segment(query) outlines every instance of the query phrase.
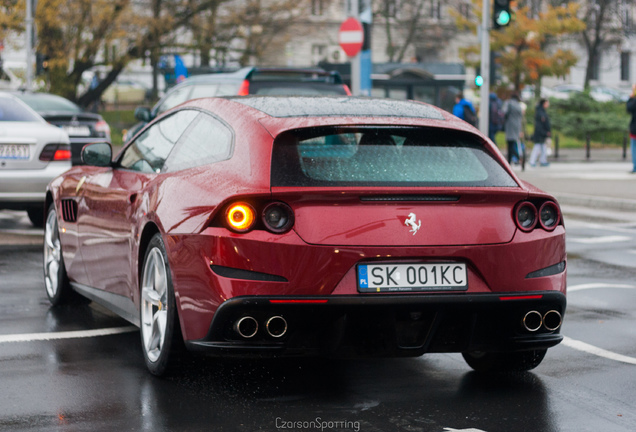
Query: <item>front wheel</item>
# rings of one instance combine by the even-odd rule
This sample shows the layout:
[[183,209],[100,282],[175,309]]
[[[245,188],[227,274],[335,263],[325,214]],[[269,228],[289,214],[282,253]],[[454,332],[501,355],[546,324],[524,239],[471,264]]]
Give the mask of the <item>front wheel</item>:
[[51,304],[55,306],[69,302],[75,295],[70,285],[67,275],[63,258],[58,226],[57,217],[54,204],[52,205],[48,212],[44,229],[44,277],[47,296]]
[[164,375],[176,362],[176,357],[182,349],[183,342],[181,336],[171,275],[164,244],[160,234],[156,234],[151,240],[145,255],[141,283],[141,298],[140,305],[142,349],[146,365],[151,373],[158,376]]
[[461,354],[470,367],[479,372],[522,372],[531,370],[537,367],[545,357],[547,350],[538,350],[511,352],[466,352]]

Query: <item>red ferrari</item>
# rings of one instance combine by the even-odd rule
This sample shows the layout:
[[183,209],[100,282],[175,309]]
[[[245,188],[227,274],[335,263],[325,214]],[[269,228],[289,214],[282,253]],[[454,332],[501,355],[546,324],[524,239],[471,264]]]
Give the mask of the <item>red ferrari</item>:
[[113,160],[111,146],[102,142],[85,146],[82,156],[86,166],[77,166],[52,181],[47,191],[44,259],[46,291],[53,306],[68,301],[78,294],[102,304],[141,328],[141,346],[149,372],[160,376],[176,364],[180,349],[223,355],[417,356],[433,352],[459,352],[475,371],[528,370],[539,365],[548,349],[563,340],[559,333],[566,304],[566,265],[565,232],[560,209],[554,197],[518,179],[495,146],[474,128],[440,109],[418,102],[342,97],[233,97],[198,99],[180,105],[149,124]]

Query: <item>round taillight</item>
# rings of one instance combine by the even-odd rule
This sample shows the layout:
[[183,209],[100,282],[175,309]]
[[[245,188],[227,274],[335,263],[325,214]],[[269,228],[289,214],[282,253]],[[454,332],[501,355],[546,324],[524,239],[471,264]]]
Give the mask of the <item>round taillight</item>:
[[556,203],[551,201],[547,201],[540,207],[539,214],[539,220],[542,227],[546,230],[551,231],[555,229],[559,222],[560,217],[560,213]]
[[254,225],[256,214],[254,208],[250,205],[246,203],[233,203],[228,209],[226,213],[226,221],[231,230],[238,232],[245,232],[250,230]]
[[521,202],[517,207],[515,211],[515,220],[518,227],[523,231],[528,232],[532,230],[536,226],[538,217],[537,216],[537,209],[532,203],[528,202]]
[[292,209],[287,204],[280,202],[275,202],[267,205],[262,212],[262,220],[266,228],[270,231],[276,233],[283,233],[290,230],[294,223],[294,215]]

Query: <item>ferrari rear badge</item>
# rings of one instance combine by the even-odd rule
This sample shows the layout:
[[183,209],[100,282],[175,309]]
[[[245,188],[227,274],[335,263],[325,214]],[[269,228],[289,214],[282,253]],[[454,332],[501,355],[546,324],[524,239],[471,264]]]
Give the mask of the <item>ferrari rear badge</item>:
[[414,236],[419,230],[421,226],[421,220],[420,220],[416,222],[416,215],[413,213],[409,213],[408,217],[405,221],[404,223],[406,226],[410,226],[411,228],[409,232],[412,232]]

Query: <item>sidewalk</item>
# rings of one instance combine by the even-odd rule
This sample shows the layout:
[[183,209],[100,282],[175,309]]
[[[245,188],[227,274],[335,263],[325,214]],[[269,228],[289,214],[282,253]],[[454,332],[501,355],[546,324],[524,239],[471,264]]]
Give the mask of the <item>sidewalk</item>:
[[587,209],[591,215],[596,212],[599,216],[606,212],[617,212],[618,216],[625,220],[636,221],[636,174],[631,174],[632,167],[631,156],[628,150],[626,160],[622,160],[622,149],[591,149],[591,158],[587,161],[585,149],[560,149],[559,159],[551,158],[549,167],[531,167],[526,164],[526,170],[522,172],[519,166],[513,167],[518,176],[522,179],[556,196],[562,207],[572,206]]

